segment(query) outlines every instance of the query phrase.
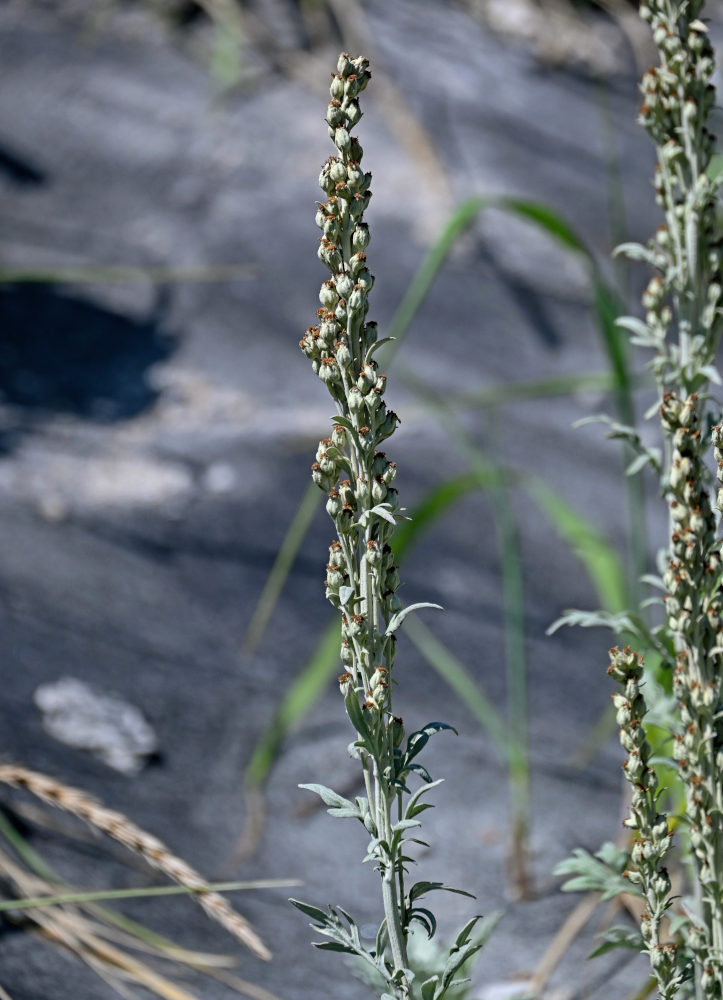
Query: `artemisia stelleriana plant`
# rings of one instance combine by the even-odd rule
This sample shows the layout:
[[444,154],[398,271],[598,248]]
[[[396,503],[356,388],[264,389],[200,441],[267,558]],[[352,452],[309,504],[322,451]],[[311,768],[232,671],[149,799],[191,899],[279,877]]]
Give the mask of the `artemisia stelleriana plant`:
[[[663,448],[646,448],[632,428],[622,429],[640,453],[637,468],[649,463],[657,474],[670,514],[670,541],[660,558],[660,576],[646,578],[663,592],[664,620],[657,629],[646,629],[643,615],[623,616],[618,625],[648,649],[669,668],[670,696],[644,675],[643,658],[628,647],[611,649],[609,674],[622,688],[614,697],[621,742],[628,755],[622,769],[633,790],[627,825],[634,835],[623,874],[645,903],[637,945],[648,954],[662,1000],[687,997],[709,1000],[723,998],[723,707],[720,700],[723,671],[723,569],[718,511],[723,510],[723,490],[714,496],[712,468],[717,463],[719,481],[723,482],[723,431],[720,405],[713,397],[713,386],[722,384],[714,364],[723,324],[721,306],[721,231],[717,204],[722,175],[713,169],[714,141],[707,124],[715,102],[713,54],[701,0],[644,0],[639,11],[651,28],[660,63],[643,75],[641,121],[656,145],[658,158],[653,185],[665,219],[648,245],[627,244],[618,249],[655,271],[643,295],[644,319],[625,317],[619,323],[630,332],[632,343],[654,353],[649,363],[659,397],[650,414],[660,413]],[[656,759],[646,733],[651,721],[672,729],[673,759],[680,779],[682,816],[665,816]],[[679,820],[680,846],[691,876],[690,895],[680,900],[673,894],[668,870],[674,824]],[[590,888],[594,870],[579,851],[577,862],[566,862],[562,870],[580,874]],[[612,859],[611,845],[599,857]]]
[[[363,149],[352,131],[362,117],[358,98],[371,78],[367,59],[340,55],[331,83],[326,123],[337,153],[322,166],[319,182],[327,200],[317,206],[316,223],[322,231],[318,255],[331,274],[321,285],[318,323],[308,328],[299,345],[324,383],[336,407],[330,436],[320,441],[312,471],[313,479],[327,495],[326,509],[336,528],[326,566],[326,595],[341,616],[341,697],[354,734],[348,751],[359,763],[366,793],[351,801],[320,784],[302,785],[320,795],[332,817],[356,819],[370,837],[364,861],[371,862],[380,875],[383,916],[375,939],[366,946],[352,917],[339,907],[326,910],[296,901],[291,902],[313,919],[316,932],[329,939],[316,946],[356,956],[374,970],[384,998],[438,1000],[457,982],[458,970],[482,945],[491,922],[474,934],[477,917],[469,921],[456,938],[444,967],[418,985],[408,959],[408,934],[415,921],[431,936],[437,925],[432,911],[420,901],[431,891],[447,888],[440,882],[419,881],[409,886],[405,880],[421,812],[430,807],[422,796],[437,784],[417,758],[432,734],[452,727],[434,721],[408,735],[392,704],[392,681],[395,670],[396,633],[410,611],[435,605],[417,604],[403,609],[397,596],[399,576],[389,544],[399,512],[395,465],[381,449],[400,423],[396,414],[385,405],[386,376],[380,372],[374,354],[385,341],[378,338],[376,323],[366,320],[373,281],[365,255],[371,238],[363,216],[371,197],[371,175],[362,168]],[[414,790],[411,786],[413,778],[422,782]]]

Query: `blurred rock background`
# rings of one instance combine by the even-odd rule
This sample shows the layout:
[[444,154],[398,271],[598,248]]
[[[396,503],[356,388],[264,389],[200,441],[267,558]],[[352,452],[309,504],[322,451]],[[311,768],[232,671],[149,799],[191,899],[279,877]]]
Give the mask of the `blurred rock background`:
[[[616,0],[572,4],[571,0],[246,0],[10,1],[0,9],[0,542],[1,754],[85,788],[161,837],[211,878],[288,876],[305,880],[300,898],[340,904],[368,922],[377,914],[376,876],[357,863],[366,842],[361,830],[337,828],[296,785],[319,780],[343,789],[356,773],[344,750],[349,738],[333,681],[283,740],[267,787],[266,822],[254,850],[237,857],[258,817],[258,800],[244,795],[244,772],[259,741],[332,616],[321,587],[330,527],[318,511],[266,629],[250,654],[240,651],[259,596],[305,489],[317,441],[327,432],[331,405],[295,344],[314,317],[320,280],[313,215],[319,166],[331,151],[323,121],[328,76],[341,48],[368,54],[374,70],[358,132],[374,177],[369,258],[376,279],[371,314],[385,331],[418,267],[455,207],[472,195],[508,195],[545,204],[580,236],[634,310],[641,273],[612,273],[610,250],[622,238],[646,239],[659,222],[649,182],[655,155],[636,121],[638,75],[653,57],[633,5]],[[595,933],[614,917],[604,907],[558,948],[547,976],[539,964],[577,899],[559,894],[552,867],[578,845],[593,850],[619,834],[623,806],[617,740],[590,741],[608,703],[607,634],[568,630],[547,638],[544,631],[565,607],[597,607],[598,600],[579,561],[520,487],[509,496],[523,557],[531,760],[530,899],[517,901],[508,876],[508,780],[498,750],[466,707],[409,643],[401,650],[398,699],[410,729],[438,716],[459,726],[460,739],[438,737],[427,766],[446,780],[430,818],[423,874],[476,892],[477,904],[440,898],[442,937],[471,912],[507,909],[474,974],[474,995],[489,1000],[520,995],[535,972],[547,1000],[632,997],[646,980],[646,966],[628,952],[585,963]],[[393,445],[402,499],[412,514],[430,487],[468,470],[468,457],[429,405],[433,395],[500,393],[500,405],[459,409],[460,426],[484,454],[525,474],[543,477],[623,552],[627,545],[619,452],[599,427],[571,428],[581,418],[612,407],[607,393],[588,379],[572,392],[505,404],[509,384],[608,370],[590,296],[590,264],[520,218],[490,209],[465,230],[418,309],[402,350],[389,371],[390,400],[403,419]],[[428,624],[473,674],[505,717],[504,605],[493,503],[476,491],[438,520],[403,564],[404,601],[435,600],[448,610]],[[287,905],[285,889],[234,897],[276,953],[270,965],[240,954],[241,974],[285,1000],[368,996],[333,957],[312,951],[305,920]],[[84,683],[99,696],[116,695],[140,712],[155,754],[134,777],[45,727],[34,692],[67,676]],[[15,1000],[103,1000],[118,995],[78,959],[0,918],[0,985]],[[157,884],[96,838],[32,822],[19,797],[3,793],[2,802],[38,851],[75,887]],[[189,947],[223,949],[229,943],[187,900],[126,903],[126,911]],[[194,984],[195,996],[232,996],[227,984]],[[662,544],[664,520],[650,510],[652,544]],[[711,30],[719,33],[719,5],[710,4]]]

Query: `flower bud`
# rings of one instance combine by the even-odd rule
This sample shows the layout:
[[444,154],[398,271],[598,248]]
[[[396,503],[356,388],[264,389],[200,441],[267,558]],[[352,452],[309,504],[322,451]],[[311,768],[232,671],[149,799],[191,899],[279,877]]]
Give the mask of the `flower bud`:
[[328,106],[326,122],[333,127],[346,124],[347,116],[338,99],[332,98],[332,99]]
[[350,506],[353,511],[356,507],[356,500],[349,480],[343,480],[339,485],[339,492],[342,504],[345,506]]
[[350,100],[346,108],[346,112],[349,125],[350,128],[354,127],[358,122],[362,116],[362,113],[358,101],[354,100]]
[[365,223],[358,223],[352,235],[352,245],[355,251],[362,252],[366,250],[370,241],[369,226]]
[[348,672],[344,672],[337,678],[342,696],[346,698],[352,688],[352,675]]
[[331,544],[329,548],[329,564],[338,567],[343,566],[344,559],[343,556],[343,550],[340,542],[336,538]]
[[352,647],[346,639],[341,642],[340,656],[342,663],[347,666],[351,665],[354,660],[354,655]]
[[330,93],[333,99],[340,101],[344,94],[344,83],[341,75],[334,75],[330,87]]
[[322,322],[319,328],[319,335],[320,345],[322,344],[327,351],[331,349],[341,329],[338,323],[333,319]]
[[366,548],[366,555],[367,563],[370,567],[375,568],[381,564],[382,560],[382,553],[377,542],[374,540],[368,540]]
[[386,486],[381,478],[378,478],[373,481],[371,494],[374,505],[382,502],[386,499],[388,490]]
[[363,310],[364,305],[366,301],[366,296],[362,286],[358,284],[354,286],[354,287],[348,299],[348,311],[353,315],[358,313]]
[[329,163],[326,163],[322,168],[319,177],[319,186],[324,190],[327,195],[333,194],[336,182],[330,177],[329,168]]
[[365,180],[365,175],[358,165],[349,165],[347,168],[347,183],[350,191],[353,192],[361,191],[363,189]]
[[375,386],[364,398],[365,404],[370,412],[374,412],[379,408],[382,403],[381,396]]
[[319,300],[324,307],[329,310],[334,309],[338,301],[339,296],[332,280],[328,278],[322,285],[319,294]]
[[346,181],[346,166],[339,158],[331,158],[329,162],[329,175],[335,186]]
[[350,412],[355,415],[360,413],[365,407],[363,395],[360,390],[356,385],[352,385],[348,394],[347,401]]
[[361,615],[352,615],[348,621],[348,630],[349,636],[353,638],[358,637],[362,634],[365,628],[365,618]]
[[378,430],[379,440],[383,440],[388,437],[393,433],[400,422],[399,418],[394,411],[388,410],[385,415],[384,420]]
[[345,153],[349,151],[351,146],[351,138],[347,129],[343,127],[337,127],[334,132],[333,139],[335,146],[340,152]]
[[405,732],[402,718],[393,716],[389,724],[391,729],[392,741],[394,747],[397,748],[402,744],[405,734]]
[[342,52],[339,56],[337,64],[337,73],[342,79],[347,77],[350,73],[354,72],[354,65],[347,52]]
[[349,366],[351,364],[352,358],[351,352],[346,341],[337,341],[334,346],[335,357],[341,369],[346,370]]
[[371,431],[370,427],[365,425],[365,426],[360,427],[358,431],[360,443],[363,449],[366,450],[370,449],[374,443],[374,436]]
[[381,665],[380,666],[376,666],[371,678],[370,683],[371,690],[375,692],[381,689],[387,688],[388,684],[388,669]]
[[338,297],[347,299],[354,287],[354,282],[348,274],[344,273],[337,276],[334,282]]
[[397,471],[397,465],[393,462],[389,462],[382,476],[383,480],[387,486],[390,486],[392,482],[396,479]]
[[331,564],[327,564],[326,586],[328,591],[332,593],[338,594],[339,589],[344,583],[347,575],[338,567],[334,566]]
[[337,478],[339,469],[337,464],[332,457],[329,456],[328,453],[324,453],[319,460],[319,467],[323,475],[327,477],[333,477],[334,481]]
[[345,446],[347,434],[346,429],[342,426],[338,424],[334,426],[331,438],[332,443],[336,448],[340,450]]
[[339,493],[336,489],[332,489],[329,494],[326,506],[327,513],[333,518],[337,517],[341,511],[343,505],[342,504]]
[[319,372],[319,377],[324,381],[328,383],[332,383],[340,381],[341,377],[339,368],[334,357],[325,357],[321,359],[321,364]]

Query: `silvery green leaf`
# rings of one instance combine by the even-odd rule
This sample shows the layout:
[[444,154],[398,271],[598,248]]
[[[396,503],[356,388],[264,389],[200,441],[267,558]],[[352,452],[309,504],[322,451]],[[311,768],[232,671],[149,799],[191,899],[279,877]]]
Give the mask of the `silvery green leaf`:
[[639,608],[643,609],[658,605],[664,605],[664,599],[656,596],[652,596],[640,602]]
[[431,882],[422,880],[414,884],[408,892],[407,897],[410,904],[427,893],[433,891],[443,891],[461,895],[471,898],[475,898],[473,894],[466,891],[450,887],[445,885],[441,882]]
[[723,385],[720,374],[714,365],[707,365],[699,368],[699,373],[705,376],[709,381],[718,386]]
[[350,690],[345,698],[345,707],[350,720],[364,741],[368,743],[371,739],[371,733],[366,721],[357,695],[355,691]]
[[384,519],[393,525],[396,525],[396,521],[391,512],[390,505],[382,503],[372,508],[369,512],[370,515],[376,515]]
[[340,425],[351,432],[356,437],[357,431],[350,419],[339,414],[330,417],[332,423]]
[[614,869],[604,860],[596,858],[582,848],[575,848],[572,856],[559,863],[554,870],[554,875],[573,876],[561,885],[562,891],[601,892],[603,901],[611,899],[623,892],[635,893],[636,891],[617,869],[617,863]]
[[393,615],[386,630],[385,635],[389,636],[399,629],[407,615],[416,610],[423,608],[434,608],[440,610],[444,610],[441,606],[435,603],[427,602],[419,602],[402,609]]
[[648,420],[658,413],[660,409],[660,403],[658,399],[644,412],[644,419]]
[[650,340],[652,333],[651,328],[643,321],[638,318],[630,316],[622,316],[615,320],[615,325],[629,331],[642,339]]
[[343,585],[339,587],[339,597],[341,605],[345,606],[349,600],[355,593],[355,588],[351,586],[347,585]]
[[403,759],[403,765],[406,766],[408,762],[418,755],[429,740],[430,736],[440,731],[447,730],[451,731],[458,735],[457,730],[452,726],[442,722],[435,721],[427,724],[419,730],[414,732],[408,737],[406,750]]
[[329,920],[329,914],[319,908],[292,898],[288,901],[302,912],[324,926]]
[[648,585],[665,592],[666,590],[665,584],[660,576],[655,574],[644,574],[639,578],[641,583],[647,583]]
[[462,929],[450,951],[449,957],[434,995],[434,1000],[439,1000],[447,991],[454,980],[455,974],[468,959],[482,948],[489,938],[500,919],[502,913],[496,912],[483,919],[483,925],[475,939],[470,939],[471,932],[481,917],[475,917]]
[[388,941],[387,922],[386,917],[382,920],[376,936],[375,949],[375,953],[378,963],[382,963],[385,950]]
[[327,942],[312,942],[313,946],[318,949],[351,954],[356,954],[356,950],[352,947],[336,941],[329,941]]
[[395,341],[397,337],[385,337],[372,344],[367,351],[365,357],[365,363],[369,362],[373,355],[379,348],[385,344]]
[[627,632],[639,636],[640,630],[629,615],[625,613],[614,614],[603,611],[584,611],[572,609],[567,611],[547,629],[546,634],[551,635],[564,626],[576,626],[585,628],[594,627],[607,627],[617,634]]
[[622,254],[633,260],[638,260],[653,264],[655,260],[655,255],[653,251],[639,243],[631,242],[626,242],[617,246],[613,252],[613,257]]
[[400,832],[413,827],[421,827],[421,822],[415,819],[403,819],[392,825],[392,833]]
[[428,784],[423,785],[413,793],[407,805],[405,812],[406,818],[411,818],[428,808],[434,808],[431,804],[419,802],[420,798],[428,791],[442,783],[445,779],[438,779]]
[[593,950],[587,957],[591,959],[602,955],[616,948],[625,948],[640,952],[644,950],[644,942],[641,933],[637,930],[628,926],[614,926],[607,929],[602,935],[603,943]]
[[347,817],[362,818],[358,808],[345,798],[326,786],[315,783],[307,783],[298,785],[298,787],[312,791],[319,795],[324,803],[331,808],[327,810],[330,815],[340,818]]
[[604,423],[609,424],[611,421],[610,415],[603,413],[596,413],[574,421],[572,425],[573,429],[577,429],[586,425],[596,423]]
[[438,975],[434,975],[421,984],[421,990],[422,1000],[434,1000],[435,994],[435,990],[439,980]]
[[404,773],[411,772],[418,774],[426,783],[431,783],[432,779],[427,769],[423,765],[416,763],[410,763],[405,766]]
[[417,907],[407,912],[408,924],[415,920],[422,925],[427,933],[428,940],[434,937],[437,925],[436,920],[433,914],[430,910],[423,907]]
[[660,450],[656,448],[645,449],[645,450],[636,456],[636,458],[629,464],[625,470],[626,476],[631,476],[637,473],[647,464],[651,464],[656,471],[660,468],[662,456]]

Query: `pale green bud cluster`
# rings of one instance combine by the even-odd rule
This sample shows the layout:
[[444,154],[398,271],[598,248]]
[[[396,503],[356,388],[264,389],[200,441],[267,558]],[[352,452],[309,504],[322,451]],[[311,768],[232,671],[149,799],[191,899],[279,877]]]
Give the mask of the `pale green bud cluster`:
[[641,932],[659,987],[661,1000],[673,1000],[683,979],[677,961],[677,949],[673,942],[664,943],[660,941],[662,920],[672,903],[670,878],[662,863],[671,846],[672,840],[665,815],[660,814],[657,809],[658,787],[657,777],[651,763],[651,749],[646,737],[643,719],[647,709],[641,690],[643,674],[643,660],[629,646],[622,649],[615,647],[609,651],[610,665],[607,672],[622,687],[622,692],[613,695],[621,744],[628,754],[622,769],[632,789],[630,812],[624,824],[637,833],[631,850],[629,866],[624,873],[631,883],[639,887],[647,906],[641,920]]
[[[645,330],[637,335],[635,343],[655,348],[656,355],[650,366],[661,384],[677,384],[688,393],[698,391],[707,379],[704,370],[715,362],[715,349],[721,330],[721,245],[715,200],[721,180],[709,177],[708,168],[714,149],[714,139],[707,127],[707,118],[715,103],[713,53],[706,26],[699,18],[703,5],[702,0],[683,3],[670,0],[649,0],[641,5],[640,14],[649,24],[660,55],[660,65],[647,70],[641,84],[643,99],[639,118],[657,146],[658,160],[654,180],[656,199],[665,212],[665,221],[646,248],[627,248],[631,255],[645,259],[659,272],[651,280],[641,300],[646,311]],[[678,343],[668,340],[677,318]]]
[[[385,404],[386,376],[379,372],[373,354],[377,339],[377,324],[366,320],[374,278],[367,268],[365,252],[371,239],[363,215],[371,197],[371,175],[362,169],[363,150],[358,139],[350,133],[361,117],[358,98],[370,78],[367,59],[341,55],[332,79],[327,116],[328,132],[338,152],[323,165],[318,182],[328,198],[317,206],[316,223],[322,231],[318,255],[332,275],[320,285],[318,324],[308,328],[299,345],[336,402],[340,418],[331,437],[321,440],[312,469],[313,481],[328,494],[326,508],[336,527],[344,557],[341,563],[327,565],[326,596],[337,607],[344,610],[345,618],[368,617],[369,590],[378,595],[378,611],[388,620],[400,606],[395,594],[399,580],[388,543],[393,529],[393,519],[387,516],[398,508],[398,495],[393,485],[397,466],[378,448],[394,432],[399,420]],[[367,674],[372,665],[365,662],[363,672]],[[383,504],[383,512],[372,513]]]

